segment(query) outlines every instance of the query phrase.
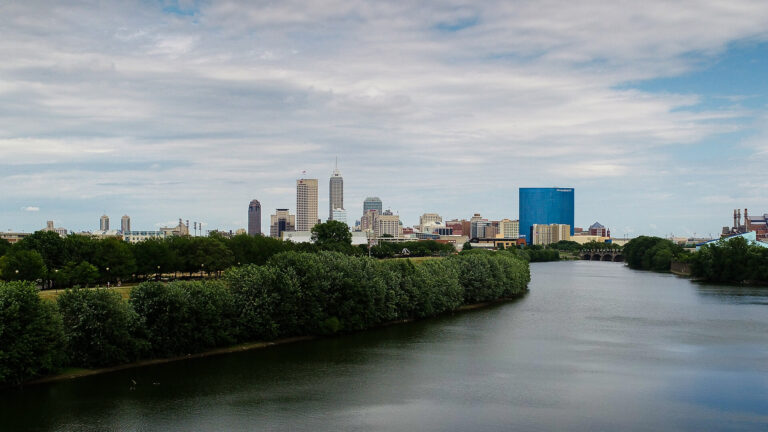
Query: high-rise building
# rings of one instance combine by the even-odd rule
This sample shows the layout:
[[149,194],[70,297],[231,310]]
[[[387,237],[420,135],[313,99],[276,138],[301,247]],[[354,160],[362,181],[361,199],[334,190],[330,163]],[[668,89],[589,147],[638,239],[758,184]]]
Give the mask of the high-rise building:
[[121,219],[121,233],[126,233],[131,231],[131,223],[130,218],[128,215],[124,215]]
[[519,221],[517,220],[502,219],[499,223],[499,234],[504,238],[508,238],[517,239],[519,236]]
[[574,234],[574,188],[519,188],[519,228],[520,236],[526,238],[530,244],[533,225],[564,224],[570,226],[570,235]]
[[276,209],[276,213],[270,216],[270,236],[276,238],[281,238],[283,232],[290,231],[295,231],[295,222],[296,224],[295,216],[290,214],[288,209]]
[[[390,236],[396,238],[402,237],[402,229],[400,222],[399,215],[394,215],[391,211],[387,211],[382,214],[375,217],[374,226],[374,233],[376,237],[380,238],[384,236]],[[374,214],[376,212],[370,212]]]
[[566,224],[532,224],[532,244],[537,245],[547,245],[552,243],[556,243],[562,240],[570,240],[571,227]]
[[341,222],[348,225],[347,218],[347,211],[344,209],[337,208],[332,210],[331,219],[332,220]]
[[487,226],[491,226],[491,222],[486,219],[483,219],[479,213],[475,213],[470,220],[470,227],[469,238],[482,238],[486,237],[485,229]]
[[106,214],[101,216],[100,221],[100,231],[108,231],[109,229],[109,218]]
[[302,179],[296,180],[297,190],[296,199],[297,204],[296,213],[296,231],[310,231],[318,222],[318,179]]
[[366,210],[360,222],[360,231],[373,231],[375,228],[375,222],[377,217],[381,213],[376,209],[370,209]]
[[383,210],[383,205],[381,199],[377,197],[368,197],[364,200],[363,207],[363,215],[369,210],[377,210],[378,214],[382,214]]
[[261,203],[255,199],[250,202],[248,209],[248,235],[253,236],[260,235],[262,234],[261,225],[262,212],[261,211]]
[[443,220],[439,214],[435,213],[423,213],[420,217],[419,227],[420,231],[424,232],[424,228],[428,223],[433,222],[442,222]]
[[329,181],[329,220],[334,220],[334,211],[337,209],[344,209],[343,194],[343,179],[336,163],[336,165],[332,175]]

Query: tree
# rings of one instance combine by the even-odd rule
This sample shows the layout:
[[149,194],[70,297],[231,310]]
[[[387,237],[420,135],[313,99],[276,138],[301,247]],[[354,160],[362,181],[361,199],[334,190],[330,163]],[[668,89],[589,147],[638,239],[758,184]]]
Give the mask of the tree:
[[40,375],[54,371],[62,364],[64,339],[61,318],[54,303],[41,299],[34,285],[27,282],[0,283],[0,384],[17,384]]
[[10,251],[11,246],[10,242],[4,239],[0,239],[0,257],[6,254],[9,249]]
[[95,283],[99,276],[99,272],[97,268],[91,264],[85,261],[83,261],[77,264],[73,262],[68,263],[59,273],[60,275],[60,282],[70,286],[75,285],[88,287],[91,284]]
[[[129,362],[138,358],[144,346],[144,342],[135,336],[140,322],[139,317],[130,305],[122,299],[121,295],[113,290],[99,289],[76,289],[67,291],[58,298],[57,302],[63,319],[67,345],[67,351],[72,365],[83,367],[100,367]],[[83,264],[93,267],[83,261]]]
[[346,224],[339,221],[330,220],[325,223],[315,225],[312,229],[312,238],[317,246],[324,249],[332,249],[336,250],[351,247],[352,234]]
[[55,270],[61,268],[65,262],[65,243],[63,238],[58,234],[52,231],[37,231],[19,241],[14,247],[14,249],[32,251],[38,252],[42,258],[46,268],[46,272],[38,278],[43,279],[43,285],[49,285]]
[[95,263],[100,272],[102,278],[109,280],[120,279],[128,279],[136,270],[135,259],[131,247],[131,245],[118,238],[107,238],[99,242],[97,248],[97,255],[95,259]]
[[133,246],[133,252],[136,263],[136,273],[147,276],[162,272],[176,271],[179,267],[177,262],[178,258],[175,251],[170,247],[170,243],[165,240],[159,239],[148,239],[138,243]]
[[46,277],[47,270],[42,257],[37,251],[31,250],[17,250],[13,249],[8,253],[0,258],[0,277],[5,280],[10,281],[18,280],[35,281]]
[[473,247],[471,243],[469,242],[465,242],[462,250],[471,250]]

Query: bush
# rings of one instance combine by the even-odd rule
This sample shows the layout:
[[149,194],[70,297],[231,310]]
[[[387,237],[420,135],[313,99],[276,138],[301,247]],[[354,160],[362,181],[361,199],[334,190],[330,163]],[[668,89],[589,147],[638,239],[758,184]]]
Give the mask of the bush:
[[61,318],[54,303],[41,300],[36,289],[32,284],[19,282],[0,283],[0,384],[18,384],[35,377],[55,371],[63,362],[64,337]]
[[146,348],[146,342],[137,336],[141,330],[139,317],[130,305],[124,301],[119,293],[104,289],[69,289],[57,299],[64,325],[69,361],[71,365],[83,367],[100,367],[124,363],[137,360]]

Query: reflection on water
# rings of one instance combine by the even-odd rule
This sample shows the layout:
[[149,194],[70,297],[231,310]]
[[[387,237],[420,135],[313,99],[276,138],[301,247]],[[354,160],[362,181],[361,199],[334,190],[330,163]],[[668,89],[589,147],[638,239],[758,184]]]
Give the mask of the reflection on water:
[[0,430],[80,431],[123,430],[157,431],[274,430],[299,431],[338,430],[382,431],[615,430],[768,430],[768,313],[765,289],[698,285],[671,275],[636,272],[610,262],[533,263],[531,292],[521,300],[471,312],[335,338],[124,371],[0,394]]
[[697,284],[698,291],[701,296],[705,298],[709,298],[713,300],[729,303],[768,305],[768,287],[764,286],[750,286],[728,285]]

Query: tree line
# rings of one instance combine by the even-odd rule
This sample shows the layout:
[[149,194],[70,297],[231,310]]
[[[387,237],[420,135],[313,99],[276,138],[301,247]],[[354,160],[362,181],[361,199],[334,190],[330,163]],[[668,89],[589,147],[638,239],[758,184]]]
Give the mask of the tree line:
[[768,248],[750,243],[742,237],[736,237],[706,244],[695,252],[691,252],[669,240],[657,237],[640,236],[627,243],[623,250],[625,260],[631,268],[664,272],[669,271],[673,262],[688,263],[693,278],[704,281],[723,283],[745,283],[768,284]]
[[[134,244],[128,243],[119,238],[96,239],[89,236],[73,234],[63,238],[54,232],[38,231],[12,245],[0,238],[0,280],[39,281],[43,288],[82,286],[111,282],[148,279],[156,276],[172,274],[182,275],[219,273],[234,265],[263,264],[273,255],[286,251],[313,252],[324,250],[335,251],[354,256],[368,255],[368,246],[355,247],[351,245],[351,234],[345,225],[337,221],[330,221],[313,228],[314,243],[294,243],[268,237],[242,235],[226,238],[214,233],[206,237],[179,236],[162,239],[150,239]],[[455,251],[453,246],[430,241],[406,243],[383,243],[371,249],[372,255],[381,258],[397,256],[405,246],[413,256],[446,255]]]
[[41,299],[32,283],[20,281],[0,282],[0,384],[17,384],[65,367],[105,367],[143,359],[184,355],[242,342],[306,335],[322,335],[363,330],[387,322],[432,316],[457,309],[462,305],[521,295],[526,292],[530,276],[528,263],[515,252],[470,251],[439,260],[429,260],[415,264],[409,260],[381,260],[326,251],[314,253],[287,251],[270,256],[264,265],[251,264],[229,268],[220,279],[164,283],[145,281],[132,289],[128,300],[123,300],[119,293],[106,289],[69,289],[54,301]]

